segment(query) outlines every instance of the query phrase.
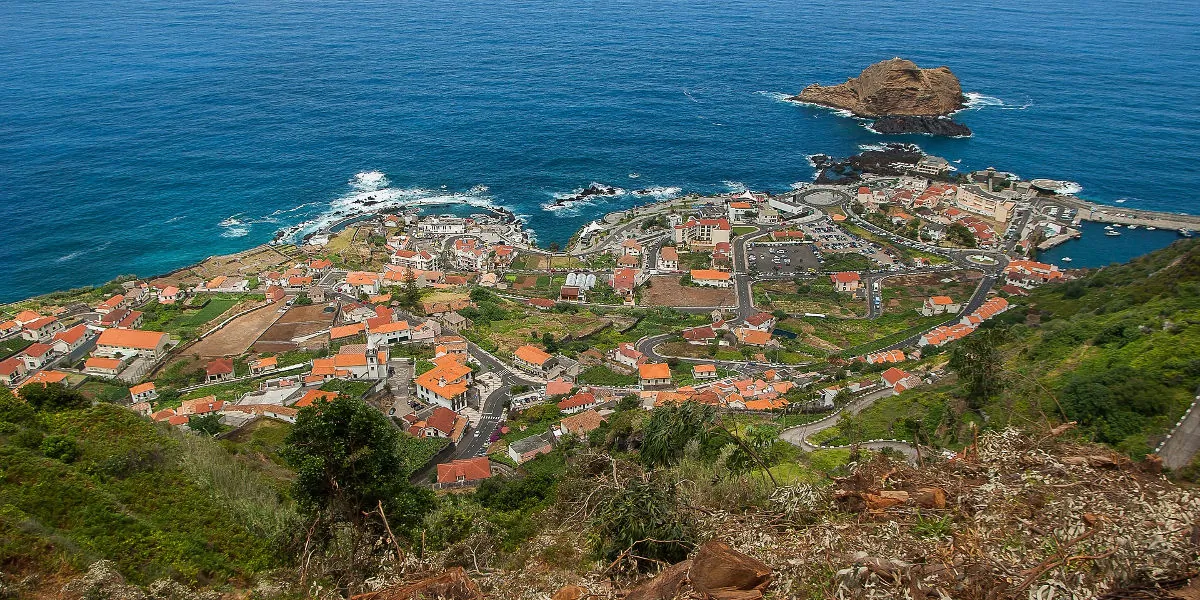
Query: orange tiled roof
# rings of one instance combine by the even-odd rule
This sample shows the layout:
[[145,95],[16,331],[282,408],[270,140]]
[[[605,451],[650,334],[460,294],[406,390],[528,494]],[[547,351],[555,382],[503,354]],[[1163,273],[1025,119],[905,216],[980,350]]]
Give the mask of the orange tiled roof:
[[85,362],[85,368],[92,368],[110,370],[116,370],[121,366],[122,361],[114,358],[90,357]]
[[125,329],[108,329],[101,333],[97,342],[98,346],[107,346],[121,348],[129,348],[141,350],[151,350],[156,348],[167,339],[167,334],[161,332]]
[[542,366],[553,357],[535,346],[525,345],[518,348],[514,353],[517,358],[527,363]]
[[318,401],[331,401],[337,398],[339,394],[338,392],[318,390],[310,390],[298,401],[293,406],[296,408],[301,408],[311,406]]
[[646,380],[657,379],[670,379],[671,375],[670,366],[665,363],[644,363],[639,366],[639,377]]
[[366,327],[364,323],[355,323],[348,325],[340,326],[331,328],[330,333],[331,340],[341,339],[343,338],[352,337],[365,331]]
[[693,280],[708,280],[725,281],[731,279],[731,273],[724,271],[720,271],[708,269],[694,269],[689,272]]

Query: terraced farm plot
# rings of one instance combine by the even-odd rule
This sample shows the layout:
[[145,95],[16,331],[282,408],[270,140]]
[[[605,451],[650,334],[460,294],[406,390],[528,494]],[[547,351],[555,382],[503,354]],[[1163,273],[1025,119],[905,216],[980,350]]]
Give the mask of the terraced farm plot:
[[189,354],[197,354],[202,357],[217,357],[238,355],[244,352],[269,328],[281,317],[275,305],[267,305],[254,311],[239,317],[224,327],[186,349]]
[[531,312],[527,310],[520,310],[518,318],[494,321],[478,328],[476,333],[495,342],[498,346],[500,355],[507,356],[520,346],[535,342],[534,332],[538,341],[547,333],[560,342],[567,338],[578,339],[594,334],[612,325],[612,320],[586,311],[573,314]]

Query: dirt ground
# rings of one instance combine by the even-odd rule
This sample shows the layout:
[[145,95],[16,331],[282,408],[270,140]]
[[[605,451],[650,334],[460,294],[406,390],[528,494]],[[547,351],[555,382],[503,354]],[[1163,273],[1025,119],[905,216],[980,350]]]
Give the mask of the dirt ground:
[[277,305],[268,305],[238,318],[221,329],[187,349],[187,354],[197,354],[202,357],[217,357],[238,355],[246,351],[262,333],[272,326],[280,316]]
[[686,287],[679,284],[679,276],[656,276],[651,278],[651,284],[648,289],[644,289],[641,303],[646,306],[689,307],[732,306],[736,305],[736,296],[733,288]]
[[300,348],[316,348],[328,343],[328,335],[324,334],[298,344],[292,341],[293,338],[312,334],[323,329],[328,329],[332,324],[337,311],[325,312],[326,304],[315,304],[310,306],[294,306],[258,337],[253,346],[257,352],[283,352]]
[[[892,297],[884,302],[885,312],[892,313],[913,310],[931,295],[947,295],[957,302],[964,302],[969,299],[983,274],[977,271],[956,271],[958,272],[905,275],[886,279],[883,284],[884,289],[898,293],[898,297]],[[943,282],[946,278],[954,281]]]

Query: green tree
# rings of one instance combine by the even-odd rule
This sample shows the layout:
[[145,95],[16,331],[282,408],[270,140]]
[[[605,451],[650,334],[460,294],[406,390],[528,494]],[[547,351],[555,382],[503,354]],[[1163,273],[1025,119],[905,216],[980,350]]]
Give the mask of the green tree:
[[693,545],[696,534],[694,524],[680,506],[674,484],[642,480],[636,480],[601,501],[592,519],[591,545],[594,552],[606,561],[614,561],[621,557],[640,570],[661,562],[670,564],[685,559]]
[[220,422],[220,415],[216,413],[209,413],[209,414],[190,417],[188,425],[191,430],[206,434],[211,436],[215,436],[221,432],[223,428]]
[[949,368],[955,371],[963,385],[969,406],[973,409],[980,409],[988,399],[999,393],[1003,386],[1002,373],[1003,367],[1000,346],[1003,340],[1003,330],[991,328],[979,330],[959,341],[952,350],[948,364]]
[[710,434],[716,421],[716,413],[713,407],[689,402],[678,406],[659,408],[653,411],[651,418],[645,427],[640,453],[641,461],[648,466],[663,466],[676,463],[682,456],[688,442],[698,440],[703,443]]
[[50,435],[43,439],[41,443],[42,454],[49,458],[59,460],[65,463],[72,463],[79,455],[79,450],[78,445],[74,439],[63,435]]
[[413,310],[419,305],[421,297],[421,293],[416,284],[415,274],[410,269],[406,274],[399,300],[403,307]]
[[332,401],[303,408],[286,440],[282,456],[297,473],[293,494],[301,507],[311,512],[323,513],[332,519],[364,524],[365,513],[375,512],[381,503],[392,527],[419,523],[433,503],[432,493],[412,486],[407,479],[408,473],[399,450],[400,433],[383,414],[362,402],[343,395]]
[[960,246],[968,248],[975,248],[978,243],[972,231],[964,225],[960,223],[952,223],[947,230],[947,236],[950,241]]
[[90,405],[90,401],[78,391],[67,387],[59,383],[37,384],[27,385],[20,390],[21,399],[33,406],[36,410],[50,412],[83,408]]

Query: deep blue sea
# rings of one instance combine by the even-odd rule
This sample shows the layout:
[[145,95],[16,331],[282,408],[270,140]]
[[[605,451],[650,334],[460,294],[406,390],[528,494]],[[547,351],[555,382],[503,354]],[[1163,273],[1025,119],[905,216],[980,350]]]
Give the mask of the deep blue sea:
[[[433,198],[504,206],[525,217],[541,242],[561,241],[597,214],[679,191],[712,192],[738,188],[782,190],[813,175],[805,156],[814,153],[851,154],[864,145],[905,138],[968,169],[992,166],[1021,174],[1072,180],[1082,185],[1081,197],[1107,202],[1127,197],[1126,207],[1194,211],[1199,180],[1200,10],[1195,2],[1021,1],[986,4],[965,2],[787,2],[631,0],[561,2],[509,0],[338,2],[267,0],[150,2],[7,0],[0,7],[0,301],[103,280],[125,272],[149,275],[269,240],[280,227],[307,223],[310,228],[370,196],[391,203]],[[977,101],[958,117],[976,132],[970,140],[879,136],[829,111],[780,101],[812,82],[840,83],[874,61],[901,55],[923,66],[949,65]],[[651,195],[628,194],[568,210],[547,210],[544,205],[593,181]]]

